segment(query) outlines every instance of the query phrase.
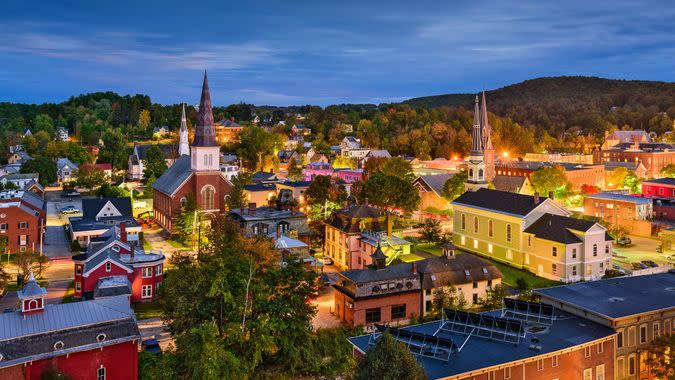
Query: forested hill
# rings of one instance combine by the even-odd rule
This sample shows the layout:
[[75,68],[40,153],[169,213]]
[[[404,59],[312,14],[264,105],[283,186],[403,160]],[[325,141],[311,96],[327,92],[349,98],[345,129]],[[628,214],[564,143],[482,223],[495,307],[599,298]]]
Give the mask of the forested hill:
[[[546,77],[529,80],[487,92],[489,111],[503,117],[509,117],[522,124],[546,129],[550,132],[557,132],[570,127],[578,126],[587,131],[598,131],[609,123],[619,127],[642,128],[661,133],[669,127],[665,115],[671,120],[675,117],[675,83],[648,81],[636,81],[616,80],[593,77]],[[414,98],[404,102],[414,107],[460,106],[471,107],[475,94],[449,94]],[[667,115],[659,114],[666,111]]]

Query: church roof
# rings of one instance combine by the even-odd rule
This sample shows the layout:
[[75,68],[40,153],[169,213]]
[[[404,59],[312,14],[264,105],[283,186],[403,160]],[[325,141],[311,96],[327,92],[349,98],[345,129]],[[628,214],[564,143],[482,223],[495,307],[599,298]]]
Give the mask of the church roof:
[[190,156],[186,155],[182,155],[154,182],[153,189],[161,192],[165,194],[170,195],[174,193],[182,183],[184,183],[192,174]]
[[218,146],[216,140],[213,116],[210,93],[208,83],[208,78],[205,71],[200,102],[197,123],[194,136],[193,146],[201,146],[205,147],[212,146]]
[[483,156],[483,147],[481,126],[479,104],[478,97],[477,95],[475,99],[474,116],[474,122],[472,134],[472,143],[470,155],[473,156]]

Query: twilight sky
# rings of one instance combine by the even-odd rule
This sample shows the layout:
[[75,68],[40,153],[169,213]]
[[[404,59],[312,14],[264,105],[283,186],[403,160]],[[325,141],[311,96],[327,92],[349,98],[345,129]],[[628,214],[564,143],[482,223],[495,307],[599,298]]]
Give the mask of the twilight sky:
[[654,1],[644,4],[634,1],[546,1],[536,0],[502,1],[367,1],[297,1],[293,0],[223,1],[124,0],[108,1],[49,1],[3,0],[0,15],[0,100],[33,103],[62,101],[75,94],[97,91],[115,91],[121,94],[145,93],[158,103],[198,102],[202,71],[208,70],[213,102],[218,106],[238,102],[281,105],[391,102],[417,96],[491,89],[539,76],[590,75],[613,78],[675,81],[675,4],[670,1]]

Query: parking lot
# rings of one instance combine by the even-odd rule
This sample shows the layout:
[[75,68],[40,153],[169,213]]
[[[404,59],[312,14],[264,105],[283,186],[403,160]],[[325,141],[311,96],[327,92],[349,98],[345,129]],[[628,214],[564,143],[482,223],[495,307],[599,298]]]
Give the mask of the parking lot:
[[657,247],[661,245],[661,241],[656,239],[636,236],[630,236],[631,240],[632,240],[630,245],[622,247],[615,244],[613,248],[615,255],[613,259],[613,263],[618,265],[625,269],[632,269],[631,263],[636,262],[640,262],[646,260],[654,261],[656,264],[661,265],[668,263],[668,257],[670,253],[657,252]]
[[46,256],[50,258],[70,256],[69,240],[66,236],[64,227],[68,222],[68,217],[81,216],[81,213],[65,215],[61,213],[61,209],[67,206],[72,206],[81,211],[82,205],[81,199],[74,199],[64,198],[61,191],[49,191],[45,193],[45,199],[47,203],[47,216],[45,236],[43,252]]

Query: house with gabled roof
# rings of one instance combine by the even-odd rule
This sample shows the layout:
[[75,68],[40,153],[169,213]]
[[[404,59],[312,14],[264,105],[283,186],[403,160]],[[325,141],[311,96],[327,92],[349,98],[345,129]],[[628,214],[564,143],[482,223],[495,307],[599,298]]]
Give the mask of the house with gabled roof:
[[12,154],[8,159],[8,164],[12,165],[16,165],[21,166],[33,158],[26,152],[22,150],[21,150]]
[[[101,279],[113,276],[125,276],[131,285],[130,301],[135,302],[142,302],[151,301],[156,298],[156,290],[160,285],[163,278],[163,266],[166,256],[160,251],[152,251],[147,254],[137,240],[130,240],[124,222],[117,227],[112,227],[100,236],[91,240],[88,245],[85,253],[73,256],[74,268],[74,297],[80,299],[91,299],[97,291],[102,292],[97,287],[101,285]],[[107,282],[120,282],[110,280]]]
[[57,178],[60,183],[68,182],[75,179],[76,174],[79,167],[74,163],[67,158],[59,158],[57,161]]
[[175,144],[136,144],[133,151],[128,160],[128,171],[127,175],[130,179],[137,180],[142,179],[143,177],[145,167],[143,161],[146,160],[148,150],[153,146],[157,146],[162,152],[166,161],[167,167],[171,167],[175,161],[179,158],[179,145]]
[[605,270],[611,268],[612,239],[607,233],[606,228],[594,222],[570,218],[571,213],[550,198],[541,197],[537,194],[531,196],[482,188],[475,191],[466,192],[452,202],[453,207],[454,243],[460,248],[531,272],[541,277],[566,282],[597,280],[605,274]]
[[67,378],[106,379],[136,379],[138,370],[138,345],[141,338],[134,313],[129,304],[127,296],[113,296],[88,301],[59,304],[46,304],[47,290],[39,286],[31,273],[27,284],[18,293],[20,308],[15,311],[11,311],[0,314],[0,379],[37,379],[44,378],[54,369]]
[[424,210],[428,208],[434,208],[440,210],[448,209],[450,205],[449,201],[443,197],[443,189],[446,182],[455,175],[451,173],[446,174],[428,175],[420,176],[413,181],[413,185],[417,188],[421,200],[419,210]]
[[102,235],[112,227],[125,223],[130,240],[138,240],[138,235],[141,231],[141,226],[135,219],[133,215],[131,198],[127,197],[107,198],[82,199],[82,217],[70,217],[68,223],[68,229],[70,233],[71,240],[77,240],[80,244],[85,245],[89,243],[92,239]]

